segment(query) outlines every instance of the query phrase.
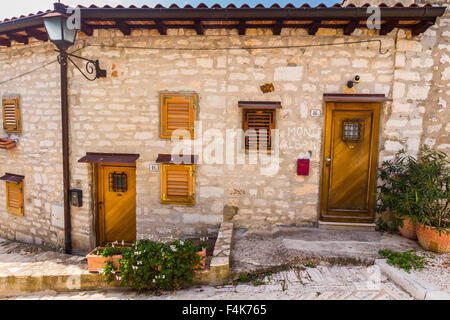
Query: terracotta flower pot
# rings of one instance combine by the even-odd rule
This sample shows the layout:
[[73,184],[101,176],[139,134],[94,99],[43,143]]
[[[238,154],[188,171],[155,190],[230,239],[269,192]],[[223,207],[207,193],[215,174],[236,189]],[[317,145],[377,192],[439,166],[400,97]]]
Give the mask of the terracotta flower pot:
[[106,257],[100,256],[102,255],[96,255],[94,252],[98,249],[93,249],[86,257],[88,264],[88,271],[91,272],[98,272],[104,267],[106,262],[111,260],[113,264],[116,269],[119,269],[120,263],[119,265],[119,260],[122,259],[122,255],[114,255]]
[[206,248],[201,249],[203,250],[197,252],[201,259],[199,263],[195,269],[203,269],[205,268],[206,256]]
[[447,234],[444,230],[439,236],[439,232],[434,228],[427,226],[417,224],[416,229],[417,237],[420,244],[424,249],[439,253],[450,253],[450,233]]
[[412,240],[416,240],[417,238],[415,225],[413,223],[410,218],[406,218],[404,219],[403,220],[403,226],[398,225],[398,229],[401,235],[407,238]]

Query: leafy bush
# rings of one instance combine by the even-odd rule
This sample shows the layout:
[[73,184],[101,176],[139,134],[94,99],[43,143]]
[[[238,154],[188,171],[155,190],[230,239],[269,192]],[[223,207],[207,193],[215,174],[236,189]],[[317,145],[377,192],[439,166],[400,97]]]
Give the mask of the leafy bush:
[[414,223],[420,223],[435,228],[440,232],[443,231],[447,232],[450,227],[450,208],[449,204],[450,198],[450,164],[445,153],[424,147],[419,154],[417,159],[407,154],[402,149],[392,161],[384,161],[379,172],[379,175],[382,181],[378,189],[378,211],[389,211],[394,214],[393,219],[395,225],[401,224],[403,219],[407,217],[411,219]]
[[115,270],[111,262],[107,264],[103,271],[107,278],[107,282],[111,282],[115,279],[119,280],[121,286],[131,287],[138,290],[146,288],[151,288],[165,290],[173,290],[178,289],[192,282],[194,269],[199,265],[201,257],[196,253],[207,246],[206,242],[195,245],[189,240],[186,241],[178,240],[166,243],[147,240],[140,240],[131,247],[121,248],[123,258],[119,261],[120,265],[119,270]]
[[114,244],[113,245],[104,247],[105,248],[96,248],[93,253],[95,255],[99,255],[105,257],[113,256],[114,255],[118,255],[122,254],[123,247],[115,247]]
[[401,252],[397,252],[390,250],[379,250],[378,253],[382,256],[386,258],[388,264],[404,270],[409,273],[411,269],[422,270],[427,263],[425,257],[417,256],[411,248],[409,251]]

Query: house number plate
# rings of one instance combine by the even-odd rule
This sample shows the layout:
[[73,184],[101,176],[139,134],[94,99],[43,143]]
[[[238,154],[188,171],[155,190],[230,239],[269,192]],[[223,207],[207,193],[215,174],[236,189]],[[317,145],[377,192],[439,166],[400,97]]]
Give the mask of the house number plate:
[[319,117],[321,114],[321,110],[319,109],[311,109],[310,112],[311,117]]
[[150,168],[149,166],[150,172],[159,172],[159,164],[150,164]]

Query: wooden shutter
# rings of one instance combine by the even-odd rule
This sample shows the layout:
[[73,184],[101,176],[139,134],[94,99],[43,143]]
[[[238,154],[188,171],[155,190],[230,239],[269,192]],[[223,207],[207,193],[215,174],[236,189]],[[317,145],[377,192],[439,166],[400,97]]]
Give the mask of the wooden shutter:
[[195,165],[162,164],[161,177],[161,203],[185,204],[194,205],[195,203]]
[[174,131],[178,129],[185,129],[190,133],[191,139],[195,139],[194,128],[196,118],[197,98],[197,94],[161,94],[161,138],[171,138]]
[[[275,128],[275,121],[276,113],[274,109],[266,109],[262,110],[252,109],[243,109],[243,129],[246,134],[245,139],[245,148],[250,150],[250,146],[256,145],[258,149],[267,149],[269,152],[272,148],[271,130]],[[266,130],[266,136],[261,135],[259,130]]]
[[3,121],[3,127],[5,132],[14,132],[18,133],[21,132],[20,113],[20,108],[19,106],[20,100],[19,96],[14,98],[2,98]]
[[11,182],[7,181],[6,184],[7,209],[7,213],[8,212],[12,214],[23,215],[24,210],[23,191],[23,182],[15,183],[17,182]]

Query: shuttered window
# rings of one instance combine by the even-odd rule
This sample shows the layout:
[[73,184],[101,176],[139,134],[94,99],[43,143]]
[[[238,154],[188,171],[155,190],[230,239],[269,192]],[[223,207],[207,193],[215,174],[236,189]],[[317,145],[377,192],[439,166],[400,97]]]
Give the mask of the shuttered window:
[[187,165],[167,164],[163,163],[161,171],[161,203],[184,204],[191,205],[195,205],[195,173],[196,165]]
[[23,191],[23,182],[11,182],[7,181],[6,184],[6,192],[7,208],[7,212],[11,213],[12,214],[23,215],[24,210]]
[[191,139],[195,139],[194,130],[196,117],[197,101],[197,94],[173,94],[165,93],[161,95],[161,138],[171,138],[174,131],[178,129],[183,129],[189,132]]
[[275,128],[276,114],[275,109],[243,109],[243,129],[245,133],[245,149],[249,150],[250,149],[266,150],[270,152],[272,148],[271,130]]
[[19,96],[14,98],[3,98],[2,101],[3,123],[3,127],[5,132],[11,132],[18,133],[21,131],[20,114],[20,107],[19,105],[20,101]]

